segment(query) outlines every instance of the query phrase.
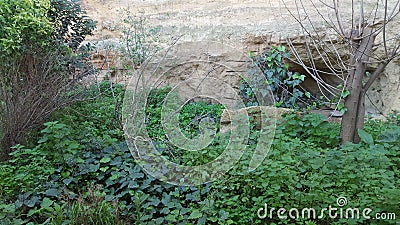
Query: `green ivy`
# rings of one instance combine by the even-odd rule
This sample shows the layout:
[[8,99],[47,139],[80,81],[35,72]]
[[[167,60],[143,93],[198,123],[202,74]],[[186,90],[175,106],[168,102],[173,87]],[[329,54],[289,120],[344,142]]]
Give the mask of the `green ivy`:
[[[162,182],[147,174],[135,161],[122,138],[108,134],[115,139],[96,145],[86,137],[90,132],[94,142],[102,139],[107,131],[120,132],[113,122],[115,100],[107,85],[101,84],[102,99],[79,103],[68,110],[71,114],[57,113],[57,121],[46,123],[40,134],[37,145],[30,148],[17,145],[11,161],[0,164],[0,224],[79,224],[134,224],[396,224],[396,220],[343,220],[325,217],[321,219],[301,219],[257,218],[257,211],[267,203],[269,207],[301,208],[310,207],[320,210],[329,205],[336,207],[337,198],[343,196],[349,201],[346,207],[371,208],[375,212],[400,212],[400,189],[400,150],[399,141],[400,127],[394,122],[368,121],[361,136],[363,141],[359,144],[338,145],[339,125],[328,123],[323,116],[287,114],[276,126],[276,135],[268,155],[260,167],[251,172],[244,170],[242,165],[248,165],[250,158],[243,157],[239,164],[225,175],[224,179],[198,186],[187,187],[175,186]],[[223,106],[201,102],[190,102],[182,108],[179,125],[186,135],[196,137],[198,130],[197,117],[205,115],[218,121]],[[169,88],[150,92],[146,121],[147,127],[153,138],[160,137],[169,150],[179,152],[167,143],[160,122],[159,108]],[[193,165],[202,158],[181,155],[176,158],[179,162]],[[207,149],[217,155],[227,137],[219,137],[221,142],[214,142]],[[247,148],[251,155],[257,144],[257,132],[253,132]],[[101,120],[94,119],[89,116],[99,116]],[[206,154],[203,159],[213,159]],[[114,90],[114,96],[122,93]],[[86,117],[79,117],[83,111]]]
[[[257,56],[252,55],[252,60],[254,65],[261,70],[263,77],[259,77],[257,72],[250,72],[251,77],[250,80],[242,80],[240,90],[247,106],[251,106],[258,105],[258,102],[256,98],[255,92],[260,92],[263,97],[267,97],[267,92],[272,92],[274,96],[275,106],[279,107],[294,108],[298,108],[301,104],[304,105],[305,101],[311,97],[310,93],[301,88],[301,83],[304,82],[305,76],[298,73],[289,71],[289,65],[284,61],[290,56],[284,46],[272,46],[270,49]],[[257,86],[264,86],[266,87],[259,90],[253,88]]]

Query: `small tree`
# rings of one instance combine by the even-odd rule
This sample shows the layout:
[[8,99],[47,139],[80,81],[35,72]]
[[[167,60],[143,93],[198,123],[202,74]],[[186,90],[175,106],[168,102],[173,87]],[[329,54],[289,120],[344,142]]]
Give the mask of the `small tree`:
[[0,113],[0,135],[0,152],[4,156],[11,151],[10,147],[20,142],[25,132],[33,126],[42,123],[50,113],[68,103],[71,99],[68,92],[74,83],[74,73],[83,71],[74,69],[80,67],[80,62],[77,48],[86,35],[90,34],[94,28],[93,21],[85,17],[76,1],[61,0],[5,0],[0,2]]
[[[357,131],[364,128],[365,102],[365,97],[368,90],[374,82],[382,73],[390,62],[400,54],[398,36],[389,36],[390,24],[393,24],[396,17],[400,12],[400,0],[368,1],[360,0],[339,4],[338,0],[327,1],[321,0],[317,1],[309,0],[297,2],[294,9],[283,2],[292,16],[301,25],[305,39],[308,60],[303,60],[297,54],[297,61],[317,82],[319,86],[335,94],[335,88],[321,79],[320,72],[316,65],[317,59],[324,64],[327,69],[324,73],[337,77],[344,82],[344,89],[340,90],[340,96],[344,102],[344,113],[341,124],[341,140],[342,144],[349,142],[359,143],[360,139]],[[297,53],[293,43],[289,39],[289,44],[294,52]],[[367,76],[367,69],[372,72]],[[319,21],[313,20],[317,17]]]

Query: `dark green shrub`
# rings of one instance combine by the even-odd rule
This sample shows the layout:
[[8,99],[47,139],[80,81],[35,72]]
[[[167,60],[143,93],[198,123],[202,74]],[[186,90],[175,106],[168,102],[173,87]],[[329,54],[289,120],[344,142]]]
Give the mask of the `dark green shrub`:
[[286,51],[284,46],[277,47],[273,45],[270,49],[257,56],[252,56],[253,64],[261,70],[263,77],[259,77],[258,72],[250,71],[250,80],[243,80],[240,90],[247,106],[251,106],[258,105],[258,102],[256,98],[255,92],[261,92],[262,97],[266,97],[268,92],[272,92],[274,96],[275,106],[280,107],[293,108],[297,108],[301,105],[306,106],[306,100],[311,97],[310,93],[304,90],[300,85],[305,80],[305,75],[301,75],[297,72],[293,72],[289,71],[289,65],[285,61],[289,56],[289,52]]
[[81,9],[80,5],[78,0],[50,0],[51,8],[48,12],[48,16],[49,20],[53,23],[54,29],[53,35],[55,40],[59,40],[67,45],[72,49],[76,50],[80,44],[84,41],[85,37],[92,34],[96,26],[95,22],[86,15],[86,12]]

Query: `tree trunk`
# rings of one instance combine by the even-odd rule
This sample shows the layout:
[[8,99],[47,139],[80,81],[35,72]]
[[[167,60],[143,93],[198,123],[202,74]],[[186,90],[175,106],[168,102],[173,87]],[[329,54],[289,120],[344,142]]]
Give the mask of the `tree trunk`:
[[371,28],[365,28],[361,37],[354,37],[359,40],[352,44],[353,51],[351,62],[351,68],[349,72],[349,76],[347,81],[346,88],[350,93],[345,100],[345,106],[347,110],[344,114],[341,123],[341,129],[340,133],[341,139],[341,143],[344,144],[347,142],[359,143],[360,139],[356,130],[364,128],[365,99],[366,90],[363,89],[363,79],[366,72],[366,66],[376,37]]

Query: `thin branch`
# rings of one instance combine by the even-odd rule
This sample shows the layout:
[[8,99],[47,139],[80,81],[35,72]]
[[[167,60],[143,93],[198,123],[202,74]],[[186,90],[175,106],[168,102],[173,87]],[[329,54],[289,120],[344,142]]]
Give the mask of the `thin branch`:
[[359,33],[360,35],[363,31],[362,30],[364,26],[364,1],[362,0],[360,2],[360,12],[359,25],[358,30],[359,28]]
[[334,0],[334,7],[337,21],[339,28],[340,31],[343,36],[346,36],[344,31],[340,15],[339,11],[338,0]]
[[363,92],[366,93],[366,92],[370,87],[376,79],[384,70],[391,60],[385,60],[385,61],[381,63],[368,80],[366,84],[363,87]]

